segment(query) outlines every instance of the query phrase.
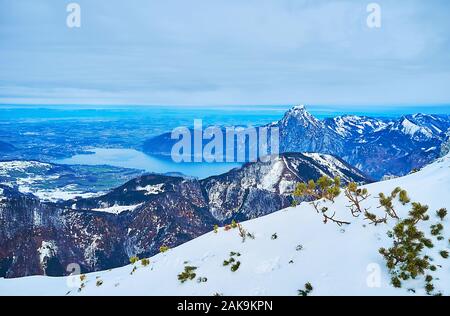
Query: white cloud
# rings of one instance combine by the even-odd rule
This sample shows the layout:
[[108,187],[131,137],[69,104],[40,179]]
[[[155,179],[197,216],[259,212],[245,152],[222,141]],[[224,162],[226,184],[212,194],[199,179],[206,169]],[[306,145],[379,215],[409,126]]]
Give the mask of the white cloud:
[[48,0],[32,1],[0,0],[0,102],[52,103],[81,103],[190,104],[295,103],[299,102],[337,104],[444,103],[450,101],[450,93],[442,81],[450,77],[449,43],[450,23],[445,15],[450,7],[450,2],[442,0],[380,0],[383,23],[381,29],[369,29],[366,24],[366,0],[327,1],[323,0],[215,0],[119,1],[79,0],[82,10],[82,26],[79,30],[66,28],[66,3]]

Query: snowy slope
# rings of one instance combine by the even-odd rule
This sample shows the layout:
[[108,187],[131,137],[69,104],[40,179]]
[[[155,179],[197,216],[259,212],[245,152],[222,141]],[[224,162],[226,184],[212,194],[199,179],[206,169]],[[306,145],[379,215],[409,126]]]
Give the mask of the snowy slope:
[[[109,271],[87,274],[83,290],[79,291],[80,276],[65,278],[31,277],[16,279],[0,279],[0,294],[75,295],[211,295],[218,293],[225,295],[297,295],[297,289],[303,289],[305,282],[310,282],[314,288],[312,295],[414,295],[408,288],[414,288],[417,296],[425,294],[423,280],[406,283],[403,289],[395,289],[390,284],[390,277],[382,257],[378,252],[379,247],[389,247],[392,241],[386,237],[386,233],[396,222],[390,219],[387,225],[372,226],[361,217],[354,219],[346,206],[348,202],[342,193],[334,204],[326,203],[330,210],[336,211],[336,219],[351,221],[350,225],[340,227],[331,222],[324,224],[321,216],[307,203],[243,223],[243,227],[254,235],[255,239],[248,238],[243,243],[237,229],[225,230],[221,227],[218,233],[211,232],[167,252],[150,258],[150,265],[146,267],[136,264],[137,269],[133,274],[131,265]],[[430,226],[440,221],[434,211],[443,207],[450,209],[450,154],[420,171],[404,177],[365,186],[373,196],[365,201],[364,207],[371,207],[371,212],[377,212],[378,201],[375,197],[381,192],[388,194],[398,186],[407,190],[411,200],[429,205],[430,220],[420,227],[430,238]],[[450,214],[443,222],[445,240],[439,241],[433,240],[435,247],[427,252],[434,259],[433,264],[439,267],[436,272],[432,272],[436,291],[450,296],[450,259],[444,259],[437,253],[441,250],[450,250]],[[177,275],[183,271],[185,265],[197,267],[195,279],[182,284],[177,279]],[[223,266],[223,261],[229,259],[232,251],[242,254],[235,260],[242,262],[237,272],[231,272],[229,266]],[[395,207],[401,218],[406,216],[411,205],[404,206],[396,202]],[[207,277],[207,282],[197,283],[197,277]]]

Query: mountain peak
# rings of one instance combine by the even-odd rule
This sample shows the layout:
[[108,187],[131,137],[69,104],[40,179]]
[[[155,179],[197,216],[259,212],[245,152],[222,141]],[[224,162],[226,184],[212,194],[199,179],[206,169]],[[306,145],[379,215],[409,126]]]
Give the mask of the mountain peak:
[[292,110],[305,110],[306,112],[306,106],[302,104],[301,105],[297,105],[292,108]]
[[317,119],[312,115],[308,112],[305,105],[297,105],[292,108],[285,114],[284,121],[289,120],[293,118],[299,123],[304,126],[311,124],[315,126],[319,126],[319,120]]

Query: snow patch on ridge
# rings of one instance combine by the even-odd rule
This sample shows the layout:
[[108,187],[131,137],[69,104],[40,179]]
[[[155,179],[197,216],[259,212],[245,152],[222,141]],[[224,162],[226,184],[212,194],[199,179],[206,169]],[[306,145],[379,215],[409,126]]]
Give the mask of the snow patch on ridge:
[[165,184],[161,183],[160,184],[152,185],[148,185],[144,187],[140,186],[136,187],[136,191],[144,191],[146,192],[145,195],[155,195],[164,192],[163,188]]
[[41,244],[41,247],[37,249],[37,250],[39,254],[40,263],[42,268],[45,270],[48,259],[52,258],[52,257],[56,256],[58,248],[55,243],[55,241],[47,241],[43,240]]
[[110,207],[98,208],[92,209],[92,211],[104,212],[108,213],[117,214],[128,211],[132,212],[133,211],[140,206],[144,204],[142,203],[139,204],[126,206],[115,205]]

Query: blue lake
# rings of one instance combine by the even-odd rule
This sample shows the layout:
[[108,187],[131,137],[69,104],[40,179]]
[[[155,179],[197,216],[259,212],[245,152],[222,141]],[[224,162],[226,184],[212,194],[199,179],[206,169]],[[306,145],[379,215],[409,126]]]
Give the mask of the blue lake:
[[133,149],[115,149],[95,148],[90,150],[94,154],[84,154],[76,155],[70,158],[55,161],[54,163],[74,165],[106,165],[144,170],[148,172],[162,173],[177,172],[189,176],[196,177],[202,179],[210,176],[224,173],[232,169],[242,165],[238,163],[186,163],[176,163],[169,159],[161,159],[150,156]]

